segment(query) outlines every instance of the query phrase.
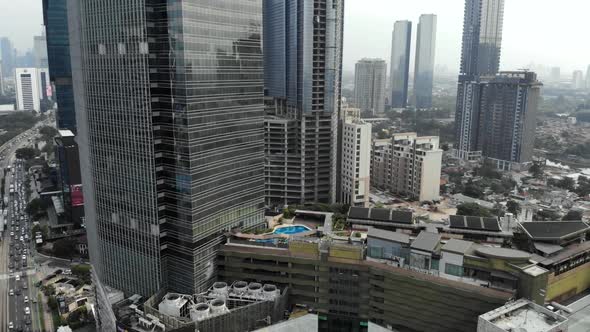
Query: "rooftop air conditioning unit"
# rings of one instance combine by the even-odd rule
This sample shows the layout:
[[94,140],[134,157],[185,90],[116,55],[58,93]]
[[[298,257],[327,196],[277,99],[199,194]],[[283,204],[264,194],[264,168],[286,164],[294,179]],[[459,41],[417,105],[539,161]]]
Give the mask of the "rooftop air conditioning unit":
[[200,321],[210,317],[210,308],[209,304],[205,303],[198,303],[191,309],[190,313],[190,317],[192,321]]
[[210,311],[211,315],[220,315],[229,312],[229,310],[227,307],[224,299],[219,298],[214,300],[213,300],[209,303],[210,307]]

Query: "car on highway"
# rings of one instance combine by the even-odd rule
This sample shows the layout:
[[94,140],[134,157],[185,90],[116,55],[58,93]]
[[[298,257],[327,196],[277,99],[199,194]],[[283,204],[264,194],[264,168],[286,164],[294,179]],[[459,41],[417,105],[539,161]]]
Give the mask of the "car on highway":
[[30,308],[29,307],[25,307],[25,313],[26,315],[30,315]]
[[9,329],[13,329],[14,327],[14,326],[13,322],[9,322],[8,327]]
[[20,280],[20,274],[18,274],[15,276],[15,280],[18,281]]
[[9,291],[9,296],[13,296],[14,295],[14,291],[15,290],[11,289]]
[[14,236],[14,232],[10,232],[10,236]]
[[24,303],[28,303],[29,301],[29,300],[28,296],[25,296],[24,299]]

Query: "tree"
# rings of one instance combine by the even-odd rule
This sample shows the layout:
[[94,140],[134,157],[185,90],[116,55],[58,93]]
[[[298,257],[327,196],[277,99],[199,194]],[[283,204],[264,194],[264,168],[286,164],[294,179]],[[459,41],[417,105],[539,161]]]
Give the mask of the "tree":
[[528,171],[533,177],[538,179],[542,177],[544,173],[543,169],[540,165],[536,164],[533,164],[529,169]]
[[61,257],[66,257],[71,258],[76,249],[76,243],[69,239],[62,239],[55,241],[53,244],[53,252],[56,256]]
[[57,300],[55,296],[51,295],[48,299],[48,303],[47,303],[50,309],[54,310],[58,308],[58,305]]
[[534,220],[539,221],[555,221],[560,219],[560,216],[556,212],[548,210],[540,210],[536,212],[534,216]]
[[567,214],[561,219],[564,221],[581,221],[583,216],[582,212],[575,210],[569,210]]
[[57,136],[58,132],[54,127],[48,126],[44,126],[39,129],[40,136],[41,135],[43,140],[47,142],[52,141],[55,136]]
[[17,158],[19,159],[30,160],[38,156],[39,155],[39,151],[37,149],[25,147],[26,148],[20,148],[15,151],[16,157]]
[[470,197],[479,199],[484,197],[484,194],[483,189],[474,183],[470,183],[465,186],[465,188],[463,194]]
[[37,219],[47,214],[46,210],[48,206],[46,202],[40,198],[36,198],[34,199],[28,203],[26,208],[25,211],[35,219]]
[[457,215],[468,216],[492,217],[492,212],[488,209],[483,207],[476,203],[464,203],[457,206]]
[[511,213],[516,216],[521,213],[521,207],[519,203],[513,200],[511,200],[507,202],[507,211]]
[[590,178],[584,176],[580,176],[578,179],[578,185],[576,189],[576,193],[580,196],[584,197],[590,195]]
[[569,177],[564,177],[564,178],[560,180],[557,184],[558,187],[565,189],[569,191],[574,191],[576,185],[575,180]]

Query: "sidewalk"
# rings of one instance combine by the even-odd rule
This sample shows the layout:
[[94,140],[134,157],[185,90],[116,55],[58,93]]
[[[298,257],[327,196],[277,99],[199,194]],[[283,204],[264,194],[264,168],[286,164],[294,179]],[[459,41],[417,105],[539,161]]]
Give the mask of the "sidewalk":
[[[51,311],[48,306],[47,301],[47,297],[45,296],[39,291],[38,293],[41,294],[44,322],[44,331],[55,331],[54,327],[53,326],[53,320]],[[43,277],[41,272],[37,272],[36,276],[38,280],[42,280]]]

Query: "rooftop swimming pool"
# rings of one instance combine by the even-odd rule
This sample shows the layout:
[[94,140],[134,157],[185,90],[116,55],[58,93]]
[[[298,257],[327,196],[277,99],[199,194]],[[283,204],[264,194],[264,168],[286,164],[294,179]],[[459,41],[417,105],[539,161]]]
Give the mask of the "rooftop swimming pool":
[[292,235],[304,232],[307,232],[311,230],[309,227],[302,225],[294,225],[290,226],[278,227],[274,229],[273,234],[279,234]]
[[[310,231],[312,230],[308,227],[304,225],[292,225],[290,226],[285,226],[275,227],[272,233],[270,234],[276,234],[293,235]],[[276,238],[272,238],[274,239],[263,239],[255,240],[255,242],[264,243],[276,243],[280,239]]]

